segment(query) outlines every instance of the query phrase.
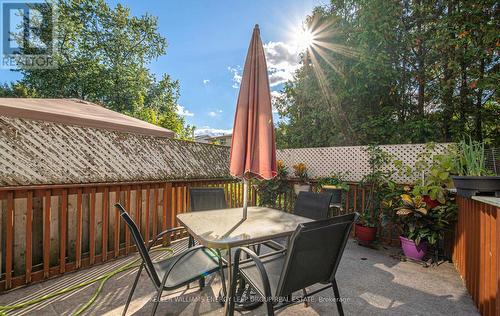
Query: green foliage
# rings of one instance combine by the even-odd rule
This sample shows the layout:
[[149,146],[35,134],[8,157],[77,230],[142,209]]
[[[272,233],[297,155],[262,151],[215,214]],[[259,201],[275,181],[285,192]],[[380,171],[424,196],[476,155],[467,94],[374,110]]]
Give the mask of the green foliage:
[[500,107],[498,103],[499,62],[498,55],[498,1],[439,0],[435,1],[331,0],[330,5],[316,8],[305,23],[316,35],[317,44],[309,52],[304,54],[301,68],[296,72],[294,80],[286,84],[276,106],[283,120],[277,127],[277,143],[279,148],[315,147],[344,145],[439,142],[459,141],[467,133],[477,140],[483,139],[494,145],[500,145]]
[[422,196],[414,195],[402,194],[400,198],[400,206],[395,209],[396,217],[396,222],[401,225],[403,232],[403,236],[412,240],[418,245],[421,241],[425,240],[432,245],[436,243],[442,236],[444,232],[457,217],[457,209],[456,205],[452,199],[448,199],[445,204],[430,209],[423,200]]
[[484,176],[489,174],[488,170],[485,167],[485,158],[484,143],[475,141],[470,138],[469,137],[469,141],[463,140],[458,144],[459,149],[458,151],[459,155],[457,156],[458,168],[458,174],[462,176]]
[[328,177],[318,179],[318,185],[320,188],[323,186],[327,185],[334,186],[338,189],[343,189],[341,190],[347,191],[349,190],[349,186],[346,180],[345,180],[349,172],[334,172]]
[[[381,219],[385,222],[389,217],[384,216],[388,211],[392,212],[394,200],[400,193],[402,189],[390,178],[394,171],[390,168],[392,164],[392,156],[378,146],[371,145],[366,148],[370,167],[370,172],[364,176],[360,182],[360,186],[369,188],[365,205],[365,209],[361,211],[360,223],[365,226],[374,227],[378,221],[376,220]],[[373,210],[373,214],[369,211],[370,206]]]
[[0,85],[0,97],[7,98],[7,97],[16,98],[28,98],[37,97],[37,94],[35,90],[27,87],[23,84],[19,82],[15,83],[7,84]]
[[[457,214],[457,208],[453,196],[448,190],[452,183],[451,175],[456,173],[457,168],[456,159],[458,155],[456,146],[449,146],[447,150],[441,154],[433,154],[435,144],[429,142],[423,152],[419,154],[414,168],[403,165],[401,161],[395,161],[396,168],[410,177],[416,177],[417,179],[412,189],[405,187],[405,194],[400,195],[395,201],[393,209],[393,221],[400,225],[403,231],[403,235],[419,244],[422,240],[426,240],[431,244],[435,244],[442,236],[445,230],[449,228],[450,224],[456,220]],[[426,196],[431,199],[440,202],[438,206],[432,208],[423,201]]]
[[288,181],[288,171],[286,167],[282,161],[278,161],[277,168],[277,176],[272,179],[268,180],[263,180],[257,181],[256,185],[256,189],[259,197],[258,201],[258,205],[261,206],[275,208],[277,207],[278,197],[282,194],[286,193],[290,191],[290,185]]
[[416,178],[412,191],[415,196],[428,196],[432,199],[444,204],[448,195],[447,191],[452,185],[451,175],[456,173],[457,167],[456,163],[457,149],[455,146],[449,146],[446,152],[439,154],[433,154],[435,143],[428,143],[422,153],[420,153],[414,167],[403,165],[402,161],[395,161],[394,164],[399,173],[412,178]]
[[[183,118],[176,113],[179,94],[179,83],[165,74],[159,81],[152,75],[147,67],[150,62],[165,54],[167,43],[158,31],[157,18],[148,14],[138,17],[131,14],[130,9],[118,3],[113,9],[103,0],[57,0],[58,11],[57,38],[57,52],[54,57],[59,67],[52,69],[18,69],[23,75],[23,79],[12,87],[22,86],[27,92],[16,92],[16,96],[22,97],[63,98],[76,98],[99,103],[110,109],[121,112],[172,130],[181,138],[192,138],[193,127],[185,126]],[[23,53],[30,53],[29,49],[25,48]],[[9,93],[9,89],[4,88],[0,90]]]
[[365,212],[361,212],[357,223],[363,226],[368,227],[374,228],[378,226],[378,221],[377,223],[376,218],[371,215],[368,211],[363,211]]

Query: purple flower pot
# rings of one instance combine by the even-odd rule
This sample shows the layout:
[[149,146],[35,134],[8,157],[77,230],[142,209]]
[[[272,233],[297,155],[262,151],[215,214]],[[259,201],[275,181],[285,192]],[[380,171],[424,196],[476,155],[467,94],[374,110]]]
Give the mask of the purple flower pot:
[[427,242],[423,241],[420,242],[418,246],[416,245],[414,241],[406,238],[402,236],[400,236],[400,240],[402,249],[405,256],[412,259],[416,260],[421,261],[422,259],[425,255],[427,251]]

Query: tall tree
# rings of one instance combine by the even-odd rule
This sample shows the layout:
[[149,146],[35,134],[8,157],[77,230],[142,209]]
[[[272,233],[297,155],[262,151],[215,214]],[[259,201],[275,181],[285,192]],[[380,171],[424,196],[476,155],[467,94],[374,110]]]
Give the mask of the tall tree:
[[111,109],[141,118],[173,130],[181,137],[188,137],[192,130],[176,112],[179,93],[179,83],[165,74],[159,81],[149,72],[148,63],[166,53],[167,41],[158,31],[157,18],[150,15],[133,16],[128,8],[118,4],[113,9],[103,0],[58,0],[56,4],[58,9],[57,30],[57,48],[55,52],[56,69],[40,69],[22,68],[18,70],[23,74],[22,85],[35,91],[39,97],[76,98],[99,103]]
[[500,144],[500,120],[497,88],[499,80],[498,4],[492,0],[475,1],[457,0],[332,0],[330,5],[315,9],[305,24],[314,33],[315,43],[304,56],[302,66],[297,72],[294,80],[286,84],[277,106],[283,119],[277,128],[278,145],[282,147],[297,147],[440,141],[456,141],[468,134],[496,145]]

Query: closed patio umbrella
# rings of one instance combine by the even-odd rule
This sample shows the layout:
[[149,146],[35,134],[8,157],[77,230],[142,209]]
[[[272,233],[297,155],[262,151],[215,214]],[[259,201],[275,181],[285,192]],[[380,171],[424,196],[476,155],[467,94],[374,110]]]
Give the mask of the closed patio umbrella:
[[243,219],[247,218],[248,190],[248,179],[270,179],[276,176],[277,172],[276,161],[276,152],[273,121],[272,117],[271,98],[267,69],[263,46],[260,37],[259,25],[255,25],[244,68],[239,93],[233,129],[230,162],[230,174],[243,179],[244,185]]

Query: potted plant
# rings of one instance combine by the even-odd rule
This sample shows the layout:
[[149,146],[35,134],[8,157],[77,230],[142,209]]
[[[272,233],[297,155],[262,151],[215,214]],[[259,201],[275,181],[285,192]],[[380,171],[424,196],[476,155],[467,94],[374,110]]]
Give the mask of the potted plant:
[[449,189],[452,185],[451,174],[455,172],[456,168],[455,158],[456,156],[456,150],[452,147],[442,154],[433,154],[435,143],[430,143],[426,145],[426,150],[420,154],[418,159],[415,163],[415,167],[412,171],[413,175],[417,178],[412,191],[413,195],[423,196],[422,197],[428,208],[432,209],[440,205],[445,204]]
[[377,223],[373,219],[370,213],[366,210],[361,213],[357,223],[355,225],[355,236],[359,244],[368,245],[375,241],[377,233]]
[[456,217],[456,205],[448,198],[445,204],[440,205],[431,209],[424,201],[422,196],[410,194],[402,194],[400,197],[400,207],[396,208],[397,221],[400,225],[402,232],[400,236],[401,245],[404,255],[409,258],[420,261],[424,258],[430,245],[434,246],[442,237],[445,230]]
[[459,176],[452,176],[458,195],[468,198],[476,194],[489,195],[495,195],[496,197],[500,197],[500,176],[494,176],[485,168],[485,162],[484,143],[475,141],[473,141],[470,137],[468,143],[464,140],[458,144],[457,172]]
[[[371,243],[376,239],[378,220],[383,218],[383,211],[385,202],[389,200],[391,195],[393,195],[397,185],[389,178],[393,171],[386,168],[391,163],[391,156],[387,153],[377,146],[369,145],[366,150],[369,160],[370,172],[364,176],[360,183],[361,186],[368,189],[368,193],[364,210],[360,211],[361,215],[355,226],[355,235],[359,242],[365,245]],[[370,207],[372,211],[368,211]]]
[[297,179],[298,177],[298,183],[293,184],[295,194],[297,195],[302,191],[310,191],[311,189],[307,172],[307,166],[303,163],[299,163],[292,166],[294,170],[294,174]]
[[418,196],[413,198],[407,194],[400,195],[403,206],[397,208],[396,213],[400,220],[399,221],[402,226],[403,233],[400,236],[401,245],[404,255],[409,258],[421,261],[426,254],[428,245],[428,236],[430,232],[426,226],[425,217],[428,211],[421,196]]

